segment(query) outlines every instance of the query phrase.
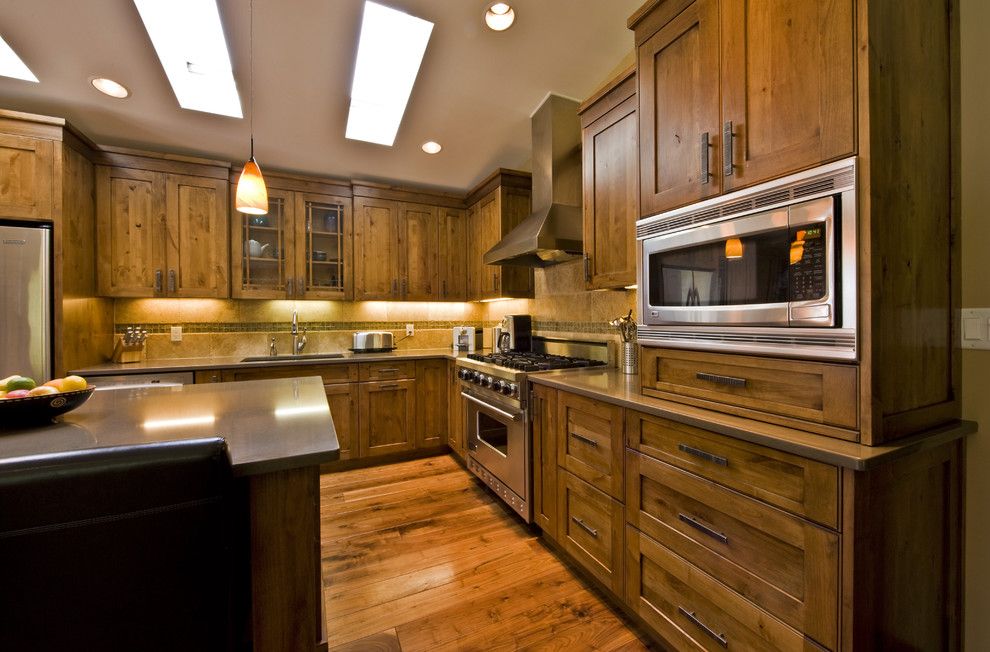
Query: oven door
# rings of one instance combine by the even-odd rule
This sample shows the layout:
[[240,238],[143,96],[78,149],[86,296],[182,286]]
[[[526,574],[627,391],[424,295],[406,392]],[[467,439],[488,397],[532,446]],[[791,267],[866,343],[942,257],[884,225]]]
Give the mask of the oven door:
[[462,390],[461,394],[465,409],[469,455],[514,492],[523,502],[528,502],[529,492],[529,457],[528,424],[525,411],[502,404],[496,405],[484,397]]

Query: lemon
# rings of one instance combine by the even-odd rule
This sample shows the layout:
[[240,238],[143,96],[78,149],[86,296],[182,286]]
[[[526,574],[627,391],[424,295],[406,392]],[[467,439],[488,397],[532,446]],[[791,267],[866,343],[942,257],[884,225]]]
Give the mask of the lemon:
[[14,376],[7,380],[5,388],[8,392],[21,389],[26,390],[30,390],[36,388],[36,383],[33,379],[21,376]]
[[85,390],[88,386],[87,382],[83,377],[72,375],[73,376],[68,376],[62,379],[62,386],[61,391],[66,392]]

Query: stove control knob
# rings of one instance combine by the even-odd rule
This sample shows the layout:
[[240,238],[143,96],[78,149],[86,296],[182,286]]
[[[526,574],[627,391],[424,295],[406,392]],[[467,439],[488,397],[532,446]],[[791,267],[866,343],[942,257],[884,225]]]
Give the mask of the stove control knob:
[[469,375],[468,380],[472,382],[477,383],[480,381],[481,374],[480,373],[476,371],[471,371],[473,372],[469,372]]
[[467,380],[471,376],[473,372],[467,369],[463,368],[458,371],[458,377],[463,380]]
[[497,379],[492,382],[491,388],[497,392],[502,392],[504,387],[505,387],[506,383],[499,379]]
[[508,382],[504,382],[498,389],[501,393],[505,395],[511,396],[518,390],[517,386],[513,383]]
[[491,387],[494,379],[490,376],[482,375],[480,380],[480,384],[484,387]]

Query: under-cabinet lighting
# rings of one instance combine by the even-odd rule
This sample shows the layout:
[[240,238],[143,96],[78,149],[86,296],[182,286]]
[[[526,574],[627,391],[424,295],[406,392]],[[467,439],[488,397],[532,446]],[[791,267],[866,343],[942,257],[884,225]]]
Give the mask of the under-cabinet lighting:
[[150,38],[181,108],[239,118],[243,117],[240,100],[232,71],[231,62],[219,16],[216,0],[134,0]]
[[0,39],[0,76],[3,76],[37,83],[39,80],[6,42],[1,36]]
[[173,428],[202,425],[212,425],[216,420],[215,415],[207,415],[191,417],[151,420],[148,420],[143,423],[144,429]]
[[625,286],[624,287],[625,290],[635,290],[639,289],[637,284],[634,284]]
[[508,301],[512,299],[511,297],[502,297],[498,298],[494,298],[490,299],[480,300],[481,303],[490,303],[495,302]]
[[351,101],[345,134],[346,138],[390,146],[393,144],[421,64],[433,27],[433,23],[391,8],[369,1],[365,3],[351,94]]
[[284,417],[290,417],[314,414],[321,414],[327,412],[327,408],[323,406],[300,406],[296,407],[276,408],[274,411],[274,416],[279,418]]

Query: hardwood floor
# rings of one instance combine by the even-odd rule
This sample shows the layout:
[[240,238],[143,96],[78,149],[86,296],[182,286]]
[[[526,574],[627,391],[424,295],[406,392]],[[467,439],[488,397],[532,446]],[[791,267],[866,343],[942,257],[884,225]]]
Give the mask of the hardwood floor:
[[421,650],[589,650],[630,651],[651,649],[622,618],[544,547],[533,533],[498,504],[493,496],[448,455],[321,476],[321,521],[323,581],[330,652],[369,650],[414,652]]

